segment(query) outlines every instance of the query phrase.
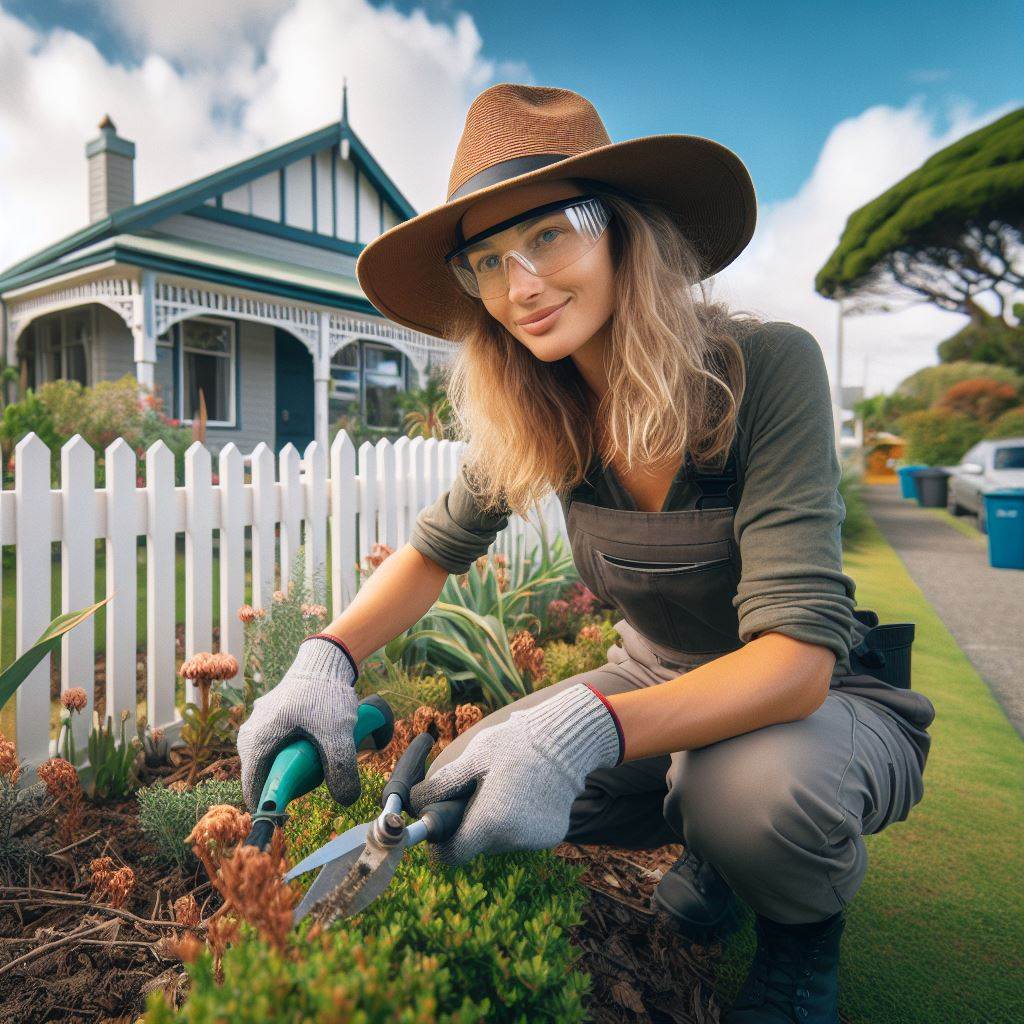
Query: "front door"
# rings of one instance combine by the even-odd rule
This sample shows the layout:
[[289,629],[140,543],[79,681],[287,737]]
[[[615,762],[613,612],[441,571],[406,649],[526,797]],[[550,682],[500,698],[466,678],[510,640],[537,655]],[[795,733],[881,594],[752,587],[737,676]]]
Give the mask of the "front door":
[[311,353],[300,341],[285,331],[275,328],[276,435],[275,450],[279,452],[290,441],[302,455],[314,436],[314,396],[313,363]]

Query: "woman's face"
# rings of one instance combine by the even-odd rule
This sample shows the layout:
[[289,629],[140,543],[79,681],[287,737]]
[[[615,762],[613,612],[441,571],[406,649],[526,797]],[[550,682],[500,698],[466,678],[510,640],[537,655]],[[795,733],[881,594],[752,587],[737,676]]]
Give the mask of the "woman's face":
[[[609,323],[614,307],[614,270],[610,246],[610,232],[606,229],[595,246],[577,261],[547,277],[534,276],[513,258],[506,261],[509,288],[507,295],[481,300],[489,313],[540,360],[550,362],[572,355],[593,338]],[[501,194],[487,197],[470,206],[461,219],[463,237],[468,237],[529,209],[560,199],[584,194],[583,190],[567,179],[519,186]],[[518,322],[550,308],[564,306],[552,319],[531,329]]]

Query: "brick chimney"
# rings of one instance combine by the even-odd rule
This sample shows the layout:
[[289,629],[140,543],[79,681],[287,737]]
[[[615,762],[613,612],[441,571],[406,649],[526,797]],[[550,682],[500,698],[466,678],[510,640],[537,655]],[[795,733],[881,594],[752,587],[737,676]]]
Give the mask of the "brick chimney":
[[134,204],[134,168],[135,144],[117,135],[116,127],[108,115],[104,116],[98,126],[102,133],[86,145],[88,169],[89,203],[89,222],[93,223],[118,210]]

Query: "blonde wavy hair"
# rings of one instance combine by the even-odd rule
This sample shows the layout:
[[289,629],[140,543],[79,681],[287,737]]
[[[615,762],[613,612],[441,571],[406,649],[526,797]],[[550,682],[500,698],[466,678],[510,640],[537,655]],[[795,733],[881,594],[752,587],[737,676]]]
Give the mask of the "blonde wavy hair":
[[[723,465],[737,430],[737,416],[746,384],[745,364],[737,338],[765,321],[757,313],[730,311],[724,302],[709,303],[699,256],[662,206],[627,194],[601,181],[573,179],[586,192],[599,195],[614,214],[608,226],[615,277],[615,299],[607,366],[609,386],[597,410],[597,422],[607,424],[601,458],[606,465],[619,454],[628,468],[679,465],[688,450],[697,466]],[[454,439],[469,442],[464,461],[467,479],[481,512],[523,515],[551,489],[564,494],[584,480],[599,441],[588,387],[570,356],[550,363],[538,359],[475,299],[453,307],[444,335],[460,345],[456,356],[445,372]]]

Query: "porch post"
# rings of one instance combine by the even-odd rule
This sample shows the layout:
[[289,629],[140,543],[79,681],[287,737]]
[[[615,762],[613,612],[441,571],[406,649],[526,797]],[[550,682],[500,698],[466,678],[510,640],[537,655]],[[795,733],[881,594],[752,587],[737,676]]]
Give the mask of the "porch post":
[[145,269],[142,273],[141,287],[136,306],[134,322],[132,330],[134,343],[134,358],[140,398],[143,394],[142,386],[153,388],[155,380],[156,345],[155,314],[155,274]]
[[314,363],[314,438],[324,453],[328,451],[330,366],[329,327],[330,312],[322,310],[319,315],[319,341],[318,350]]

